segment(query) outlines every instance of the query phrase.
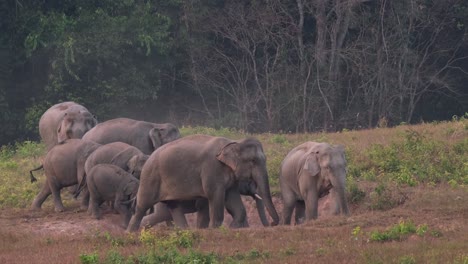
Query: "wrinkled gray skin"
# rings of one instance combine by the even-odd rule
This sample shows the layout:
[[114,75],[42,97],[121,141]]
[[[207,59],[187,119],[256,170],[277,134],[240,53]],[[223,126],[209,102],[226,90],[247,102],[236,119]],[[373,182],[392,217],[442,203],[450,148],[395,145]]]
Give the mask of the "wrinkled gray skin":
[[136,196],[139,185],[139,180],[119,167],[111,164],[98,164],[91,169],[87,178],[87,183],[90,195],[89,212],[95,219],[101,219],[102,215],[99,206],[106,201],[113,202],[115,210],[121,214],[123,218],[123,225],[126,229],[131,216],[131,205]]
[[[174,223],[181,228],[186,228],[188,225],[184,217],[178,216],[172,217],[172,213],[180,213],[184,214],[197,212],[198,217],[197,220],[197,228],[207,228],[209,224],[208,200],[200,198],[196,200],[159,202],[154,207],[154,213],[146,216],[142,219],[141,226],[153,226],[161,222],[166,222],[168,226],[172,226],[172,221],[175,219],[181,219],[184,221]],[[270,226],[266,217],[263,201],[257,193],[257,187],[254,181],[241,181],[239,184],[239,193],[242,195],[250,196],[255,199],[258,212],[261,221],[264,226]],[[240,219],[236,216],[231,214],[233,217],[233,221],[240,221],[240,223],[232,223],[231,226],[248,226],[247,218],[243,219]]]
[[149,156],[144,154],[137,148],[126,143],[120,142],[115,142],[104,145],[102,145],[95,150],[87,159],[84,166],[85,172],[85,177],[83,177],[79,183],[79,190],[75,192],[75,198],[83,191],[82,203],[85,210],[89,200],[89,193],[86,187],[86,177],[94,166],[98,164],[112,164],[117,166],[130,173],[135,177],[139,179],[142,168]]
[[58,143],[68,139],[76,138],[78,139],[83,137],[83,135],[97,125],[97,119],[83,106],[73,102],[63,102],[50,107],[41,117],[39,123],[39,133],[47,148],[49,150]]
[[47,154],[43,163],[43,165],[46,177],[46,181],[41,190],[32,203],[32,209],[36,210],[40,209],[42,204],[49,195],[52,194],[54,199],[55,211],[60,212],[64,211],[64,207],[61,200],[60,194],[60,190],[65,187],[71,186],[77,184],[84,176],[84,165],[86,160],[91,153],[101,145],[91,141],[89,141],[78,139],[70,139],[53,147]]
[[243,180],[248,181],[254,181],[258,187],[258,194],[262,197],[266,207],[273,219],[275,225],[279,219],[271,198],[266,167],[266,160],[261,143],[257,140],[252,138],[236,141],[225,138],[202,135],[195,135],[182,138],[164,145],[155,151],[150,157],[143,168],[140,180],[140,187],[137,197],[136,210],[126,231],[133,232],[137,230],[146,211],[158,202],[173,200],[190,200],[207,197],[209,205],[209,226],[213,228],[219,227],[224,221],[224,207],[240,219],[245,219],[246,212],[239,193],[238,182]]
[[114,142],[123,142],[136,147],[141,150],[144,154],[149,155],[156,149],[162,145],[177,139],[181,137],[177,127],[170,123],[160,124],[153,123],[125,118],[117,118],[100,123],[84,135],[83,139],[94,141],[101,144],[106,144]]
[[291,150],[282,162],[281,166],[279,179],[283,202],[282,224],[290,224],[294,207],[296,210],[295,218],[296,224],[300,224],[303,220],[305,215],[305,221],[318,218],[318,199],[332,191],[336,199],[336,210],[346,215],[350,214],[349,213],[345,195],[346,161],[343,146],[333,146],[326,143],[306,142]]
[[85,172],[88,173],[95,165],[100,164],[112,164],[117,166],[130,173],[135,177],[139,179],[143,166],[146,161],[149,157],[149,155],[144,155],[142,151],[137,148],[126,143],[120,142],[114,142],[108,144],[102,145],[91,154],[86,161],[85,166]]

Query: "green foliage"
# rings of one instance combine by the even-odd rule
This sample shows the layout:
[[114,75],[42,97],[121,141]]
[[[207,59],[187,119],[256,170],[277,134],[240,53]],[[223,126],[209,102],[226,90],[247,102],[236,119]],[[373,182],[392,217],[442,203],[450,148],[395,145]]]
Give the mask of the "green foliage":
[[415,264],[416,262],[415,258],[412,256],[402,256],[401,258],[400,256],[399,263],[402,264]]
[[86,254],[80,254],[79,259],[80,257],[80,262],[83,264],[95,264],[99,263],[99,258],[98,253],[94,252],[96,253]]
[[271,142],[279,144],[287,144],[288,142],[285,136],[281,134],[276,134],[271,137]]
[[346,190],[348,194],[348,201],[350,201],[352,203],[358,203],[363,200],[366,194],[365,193],[365,192],[360,189],[359,188],[354,178],[348,176],[346,182]]
[[168,235],[163,235],[159,237],[156,237],[156,234],[151,232],[148,228],[148,230],[143,229],[140,234],[139,239],[144,245],[151,246],[157,246],[161,248],[192,248],[194,244],[199,241],[199,235],[191,230],[176,230],[172,232]]
[[401,221],[397,224],[386,230],[381,232],[377,231],[372,231],[370,234],[370,241],[374,241],[381,242],[396,240],[396,241],[400,241],[404,239],[408,236],[415,233],[422,236],[427,232],[428,228],[426,224],[421,225],[416,228],[415,224],[410,220],[407,221]]
[[394,197],[393,195],[393,191],[389,188],[387,184],[383,182],[381,182],[374,190],[374,191],[370,193],[370,203],[369,208],[373,210],[387,210],[392,208],[396,206],[397,205],[397,201]]
[[[270,253],[268,252],[263,252],[258,250],[254,248],[247,252],[243,253],[238,253],[228,258],[228,263],[234,262],[235,263],[239,261],[248,261],[246,262],[253,261],[259,259],[269,259],[270,257]],[[287,252],[294,253],[290,251],[289,251]]]
[[[468,162],[468,140],[466,139],[452,146],[447,145],[443,142],[428,139],[424,135],[408,129],[403,135],[405,140],[399,142],[395,142],[388,146],[378,145],[372,145],[366,154],[368,159],[368,164],[362,167],[361,175],[367,179],[376,179],[375,175],[380,178],[389,179],[403,185],[414,186],[421,182],[427,183],[432,182],[436,183],[441,182],[464,183],[468,181],[468,170],[467,166]],[[352,175],[357,177],[356,168],[353,168]]]

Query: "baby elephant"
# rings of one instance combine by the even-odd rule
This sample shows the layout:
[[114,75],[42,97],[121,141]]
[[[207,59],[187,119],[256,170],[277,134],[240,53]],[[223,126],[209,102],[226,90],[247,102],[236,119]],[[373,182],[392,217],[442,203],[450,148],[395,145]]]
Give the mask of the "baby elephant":
[[101,217],[100,205],[106,201],[113,201],[115,209],[123,216],[123,222],[124,228],[126,228],[131,217],[131,206],[136,196],[139,185],[139,180],[119,167],[109,164],[98,164],[92,168],[87,178],[87,184],[90,195],[90,201],[88,210],[95,219],[100,219]]

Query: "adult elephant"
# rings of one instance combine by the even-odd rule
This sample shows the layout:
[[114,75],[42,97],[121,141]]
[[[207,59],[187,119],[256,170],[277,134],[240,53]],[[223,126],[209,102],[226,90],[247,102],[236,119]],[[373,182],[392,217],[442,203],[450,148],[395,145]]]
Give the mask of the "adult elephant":
[[127,229],[130,232],[136,231],[139,227],[145,212],[158,202],[174,200],[192,200],[200,198],[207,198],[209,206],[209,227],[219,227],[224,221],[224,207],[240,218],[245,218],[246,212],[240,196],[238,185],[239,181],[254,181],[258,187],[258,193],[262,197],[266,207],[273,219],[275,225],[279,219],[271,198],[266,167],[266,160],[261,143],[255,139],[251,138],[235,141],[226,138],[203,135],[193,135],[176,140],[161,147],[152,154],[143,168],[140,180],[140,186],[137,196],[136,210]]
[[[44,160],[43,165],[45,171],[46,179],[41,191],[35,198],[32,204],[32,209],[41,209],[42,204],[49,195],[52,194],[54,199],[55,211],[61,213],[64,209],[60,195],[60,190],[65,187],[71,186],[77,184],[84,176],[84,165],[86,160],[93,151],[101,145],[94,142],[80,139],[70,139],[53,147],[47,154]],[[87,203],[82,205],[87,207]]]
[[84,135],[83,139],[94,141],[101,144],[106,144],[120,141],[133,146],[141,150],[145,154],[149,155],[156,149],[162,145],[177,139],[181,137],[178,128],[171,123],[159,124],[125,118],[117,118],[100,123]]
[[296,211],[295,219],[297,224],[301,223],[305,212],[305,220],[317,219],[318,214],[318,199],[327,194],[331,188],[337,198],[336,205],[339,211],[347,216],[349,213],[345,195],[346,163],[343,146],[333,146],[326,143],[309,142],[305,142],[290,151],[281,164],[279,180],[283,201],[283,210],[281,224],[290,224],[292,214],[295,207]]
[[[144,217],[141,224],[144,226],[153,226],[164,221],[171,226],[174,219],[182,221],[174,223],[179,227],[184,228],[188,227],[185,217],[181,218],[180,214],[197,213],[197,228],[207,228],[209,223],[208,199],[201,198],[196,200],[178,201],[160,202],[155,205],[153,213]],[[254,181],[241,181],[238,185],[240,195],[250,196],[255,200],[258,213],[261,221],[264,226],[270,226],[265,213],[265,208],[262,197],[257,192],[257,187]],[[240,218],[229,211],[229,212],[233,218],[233,222],[230,226],[248,226],[248,220],[242,216]],[[179,215],[175,217],[171,216],[175,213],[179,213]]]
[[83,137],[83,135],[97,125],[97,119],[85,107],[74,102],[69,101],[69,102],[58,103],[49,108],[41,117],[39,123],[39,133],[48,150],[60,142],[62,142],[68,139],[76,138],[78,139]]

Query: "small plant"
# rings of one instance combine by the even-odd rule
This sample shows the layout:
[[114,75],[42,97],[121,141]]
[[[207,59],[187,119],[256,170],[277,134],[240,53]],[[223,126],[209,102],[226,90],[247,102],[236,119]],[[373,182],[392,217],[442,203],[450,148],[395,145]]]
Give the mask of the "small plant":
[[359,240],[359,238],[361,234],[361,230],[360,226],[358,226],[354,228],[351,233],[352,233],[353,239],[355,240]]
[[80,257],[80,262],[83,264],[95,264],[99,263],[99,257],[97,253],[95,252],[96,253],[88,254],[80,254],[79,259]]
[[415,264],[416,262],[415,258],[412,256],[403,256],[399,259],[399,263],[402,264]]
[[348,177],[347,178],[347,182],[346,186],[347,192],[349,195],[349,201],[352,203],[358,203],[363,200],[363,199],[365,196],[365,192],[359,189],[359,188],[354,178]]
[[[413,222],[410,220],[408,221],[400,221],[400,222],[389,229],[385,231],[381,232],[377,231],[372,231],[370,235],[370,241],[375,241],[382,242],[394,240],[401,241],[406,235],[411,234],[417,233],[417,229]],[[427,232],[422,230],[427,230],[427,226],[425,227],[421,226],[420,230],[419,228],[419,233],[424,233]]]
[[288,142],[285,136],[281,134],[277,134],[275,135],[271,138],[271,141],[274,143],[283,144],[287,144]]

